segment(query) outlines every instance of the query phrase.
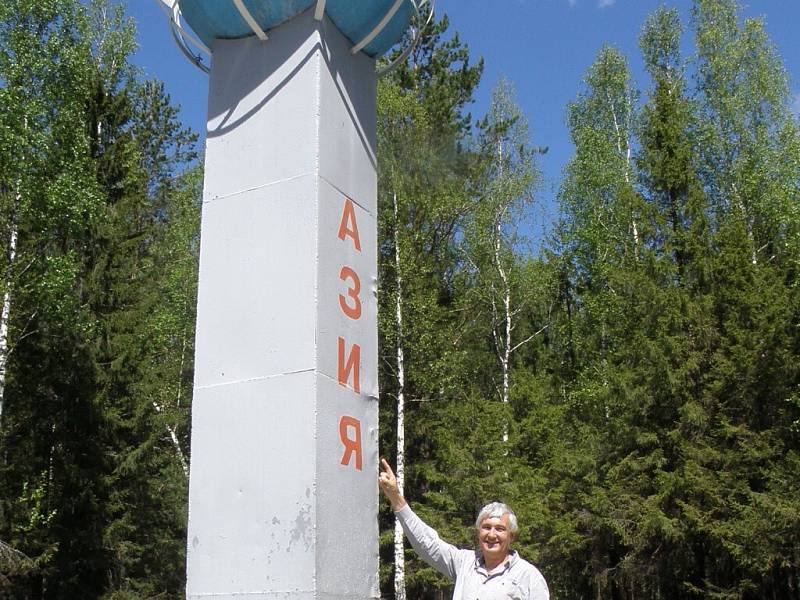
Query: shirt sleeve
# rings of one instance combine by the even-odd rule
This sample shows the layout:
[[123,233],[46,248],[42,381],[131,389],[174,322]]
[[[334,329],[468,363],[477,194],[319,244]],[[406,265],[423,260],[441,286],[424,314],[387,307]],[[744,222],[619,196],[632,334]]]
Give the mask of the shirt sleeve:
[[454,581],[466,554],[473,555],[468,551],[460,550],[454,546],[441,540],[437,532],[425,523],[412,511],[407,503],[401,510],[395,513],[401,524],[406,535],[415,551],[423,560],[445,576]]
[[529,580],[530,589],[529,590],[529,600],[549,600],[549,590],[546,582],[544,578],[538,570],[535,568]]

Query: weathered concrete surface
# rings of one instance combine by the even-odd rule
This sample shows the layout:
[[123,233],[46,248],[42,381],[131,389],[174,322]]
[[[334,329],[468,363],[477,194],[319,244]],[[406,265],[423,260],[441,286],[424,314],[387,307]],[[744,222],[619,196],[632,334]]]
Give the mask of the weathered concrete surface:
[[377,470],[376,190],[374,61],[362,54],[351,56],[348,43],[329,22],[316,23],[309,11],[272,32],[265,44],[254,38],[216,42],[210,84],[197,326],[189,514],[187,597],[192,599],[329,598],[336,600],[378,598]]

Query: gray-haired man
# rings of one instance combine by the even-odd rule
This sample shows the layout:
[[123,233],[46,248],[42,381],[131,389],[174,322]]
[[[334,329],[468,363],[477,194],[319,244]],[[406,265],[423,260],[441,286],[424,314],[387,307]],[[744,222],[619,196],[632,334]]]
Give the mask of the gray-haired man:
[[516,516],[507,505],[496,502],[488,504],[479,512],[476,522],[478,550],[459,549],[441,540],[436,532],[422,521],[411,509],[399,491],[396,478],[388,462],[382,458],[383,471],[379,475],[379,485],[391,505],[414,549],[421,558],[444,575],[455,582],[453,600],[549,600],[549,592],[543,576],[533,565],[521,558],[517,552],[511,549],[511,542],[515,539],[518,529]]

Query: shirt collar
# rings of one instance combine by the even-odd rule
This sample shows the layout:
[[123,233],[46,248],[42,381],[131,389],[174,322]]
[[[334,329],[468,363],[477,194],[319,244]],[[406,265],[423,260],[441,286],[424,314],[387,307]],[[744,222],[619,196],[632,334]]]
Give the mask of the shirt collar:
[[481,551],[476,551],[475,568],[478,572],[488,577],[495,576],[504,573],[509,570],[518,559],[519,557],[518,553],[514,550],[510,550],[509,554],[505,562],[503,563],[502,568],[499,565],[491,574],[486,568],[484,560]]

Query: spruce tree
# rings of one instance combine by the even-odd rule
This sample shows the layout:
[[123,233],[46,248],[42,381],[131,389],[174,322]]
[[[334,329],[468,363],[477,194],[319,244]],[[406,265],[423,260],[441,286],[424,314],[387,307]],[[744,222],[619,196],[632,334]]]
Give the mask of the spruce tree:
[[[176,123],[176,114],[160,86],[139,82],[128,58],[134,47],[133,26],[122,19],[122,9],[97,0],[89,5],[67,0],[45,3],[16,0],[0,8],[1,117],[8,126],[0,174],[5,206],[3,230],[18,232],[17,256],[7,270],[11,297],[2,435],[0,538],[29,558],[1,590],[14,598],[137,597],[154,594],[181,595],[186,480],[169,428],[186,448],[186,383],[192,364],[162,370],[156,359],[171,351],[176,338],[153,349],[154,307],[171,310],[184,355],[192,352],[186,324],[192,321],[193,268],[196,252],[196,182],[176,179],[191,155],[192,137]],[[183,407],[177,408],[177,396],[162,401],[153,391],[181,380]],[[166,263],[169,252],[189,266],[178,278],[178,264]],[[164,301],[172,294],[179,302]]]

